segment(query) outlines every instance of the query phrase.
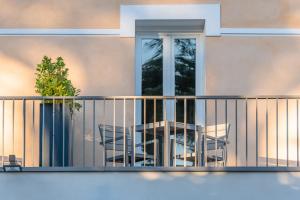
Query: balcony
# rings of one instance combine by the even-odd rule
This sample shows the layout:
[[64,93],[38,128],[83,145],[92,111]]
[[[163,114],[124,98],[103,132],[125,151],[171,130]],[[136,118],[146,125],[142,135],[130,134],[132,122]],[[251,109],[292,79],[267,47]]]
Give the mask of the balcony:
[[113,96],[47,97],[26,96],[22,97],[0,97],[1,102],[0,133],[1,137],[0,154],[1,158],[0,165],[6,165],[9,155],[14,155],[24,171],[299,171],[299,96],[257,96],[253,97],[231,96],[177,96],[173,97],[161,96]]

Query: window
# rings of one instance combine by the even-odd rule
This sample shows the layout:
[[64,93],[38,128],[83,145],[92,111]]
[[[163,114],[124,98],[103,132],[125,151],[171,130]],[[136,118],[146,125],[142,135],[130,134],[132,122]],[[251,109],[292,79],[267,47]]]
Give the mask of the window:
[[[136,39],[136,95],[149,96],[186,96],[203,95],[204,84],[203,75],[203,36],[199,33],[169,33],[151,34],[147,33],[145,34],[139,34]],[[164,120],[163,112],[164,106],[161,100],[156,100],[156,111],[154,111],[154,100],[146,100],[146,123],[160,122]],[[196,121],[196,110],[200,108],[194,100],[187,100],[187,123],[193,124],[200,123]],[[145,140],[150,141],[157,140],[159,144],[157,148],[160,162],[156,165],[163,165],[163,148],[164,138],[158,135],[155,139],[152,134],[148,134]],[[176,105],[176,122],[184,122],[184,100],[177,100]],[[175,103],[173,99],[166,102],[166,117],[168,121],[174,121]],[[144,101],[137,103],[137,125],[144,121],[143,114]],[[146,149],[148,154],[154,154],[153,145],[148,145]],[[179,145],[177,150],[178,154],[183,150]],[[181,133],[177,133],[179,138]],[[142,133],[140,139],[143,140]]]

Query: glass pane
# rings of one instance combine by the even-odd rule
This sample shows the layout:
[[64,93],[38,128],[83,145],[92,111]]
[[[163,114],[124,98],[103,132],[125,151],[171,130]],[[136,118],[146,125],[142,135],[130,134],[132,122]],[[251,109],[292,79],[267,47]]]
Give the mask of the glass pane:
[[[142,96],[163,96],[163,39],[143,39],[142,42]],[[148,144],[146,146],[146,152],[149,157],[153,157],[154,153],[154,144],[153,131],[149,130],[146,135],[146,140]],[[154,123],[154,100],[147,100],[146,105],[146,123]],[[156,140],[157,142],[157,158],[156,162],[157,166],[162,165],[162,161],[161,156],[162,155],[163,143],[161,134],[157,134]],[[161,100],[156,100],[156,121],[163,121],[163,104]],[[149,166],[153,165],[154,161],[153,159],[147,159],[145,165]],[[142,104],[142,110],[143,112],[144,101]],[[142,142],[143,140],[143,134],[142,136]],[[144,113],[141,115],[144,116]],[[144,122],[144,119],[141,120]],[[142,165],[145,163],[141,163]]]
[[[182,96],[182,95],[191,96],[195,95],[195,80],[196,58],[196,38],[188,38],[186,39],[175,39],[174,41],[175,51],[174,49],[175,57],[175,95]],[[187,123],[194,123],[194,107],[195,109],[194,101],[188,99],[187,104],[187,110],[186,115],[187,119]],[[177,101],[177,120],[183,123],[184,119],[184,101]]]
[[163,44],[162,39],[143,39],[142,42],[142,95],[162,95],[163,93],[163,85],[162,87],[163,81]]
[[[184,38],[182,39],[174,39],[175,73],[175,95],[180,96],[195,96],[195,80],[196,58],[196,38]],[[186,115],[187,123],[191,124],[195,124],[195,104],[194,100],[187,100],[186,105],[186,114],[184,111],[184,101],[179,99],[176,103],[176,118],[177,122],[184,122],[184,115]],[[187,166],[194,166],[194,156],[191,156],[193,151],[195,151],[194,147],[195,141],[194,134],[195,134],[193,130],[187,130],[186,147],[187,159],[186,157],[187,163],[186,161]],[[178,130],[176,142],[177,146],[176,148],[177,166],[184,166],[184,130]]]
[[[143,39],[142,42],[142,96],[159,96],[163,95],[163,39]],[[154,118],[154,102],[149,100],[147,103],[147,108],[146,119],[147,123],[153,122]],[[157,100],[156,105],[156,121],[160,121],[163,120],[162,109],[162,102]]]

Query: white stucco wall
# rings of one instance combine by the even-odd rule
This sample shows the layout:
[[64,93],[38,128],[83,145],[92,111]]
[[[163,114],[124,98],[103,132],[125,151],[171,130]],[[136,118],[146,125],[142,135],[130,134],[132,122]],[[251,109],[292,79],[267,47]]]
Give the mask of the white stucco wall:
[[162,199],[182,200],[193,199],[203,199],[207,200],[214,199],[242,200],[265,199],[263,200],[292,199],[299,199],[300,193],[300,173],[262,173],[209,173],[199,172],[187,173],[177,172],[167,173],[145,172],[141,173],[131,172],[115,173],[109,172],[87,173],[44,173],[0,173],[0,199],[13,200],[17,199],[44,200],[57,200],[62,199],[83,200],[81,199],[98,200],[103,199],[108,200],[113,199],[117,200],[124,199],[138,200],[145,199],[153,199],[157,200]]

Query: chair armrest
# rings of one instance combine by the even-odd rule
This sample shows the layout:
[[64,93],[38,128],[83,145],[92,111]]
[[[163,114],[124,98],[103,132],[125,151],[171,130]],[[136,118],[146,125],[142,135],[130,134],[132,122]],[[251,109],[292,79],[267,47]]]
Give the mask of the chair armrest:
[[[150,141],[145,142],[147,143],[142,143],[136,144],[136,147],[138,147],[149,144],[154,144],[154,140],[150,140]],[[155,139],[157,143],[158,140],[159,139]]]

